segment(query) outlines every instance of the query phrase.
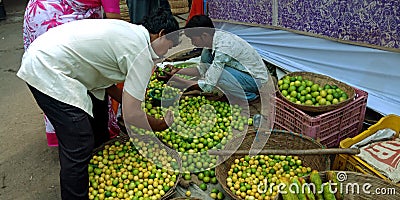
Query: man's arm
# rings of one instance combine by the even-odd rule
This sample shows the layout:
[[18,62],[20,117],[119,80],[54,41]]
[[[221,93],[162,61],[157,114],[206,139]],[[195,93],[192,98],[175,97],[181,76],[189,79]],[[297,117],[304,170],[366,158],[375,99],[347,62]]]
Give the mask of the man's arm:
[[197,67],[181,68],[176,68],[171,65],[172,66],[165,66],[167,67],[171,70],[169,71],[164,70],[164,71],[167,75],[171,77],[172,76],[176,74],[180,74],[189,76],[198,77],[201,75],[198,70]]
[[214,58],[211,64],[205,73],[204,78],[199,80],[198,83],[199,87],[205,92],[212,92],[212,91],[217,84],[224,69],[225,64],[230,61],[231,57],[227,55],[217,51],[216,50]]
[[[153,117],[146,114],[141,108],[141,101],[135,98],[126,92],[123,92],[122,99],[123,100],[122,107],[123,114],[125,122],[125,124],[129,130],[130,127],[128,126],[132,125],[138,128],[142,128],[147,130],[160,131],[167,129],[169,124],[172,124],[173,120],[173,116],[171,112],[170,111],[166,113],[165,119],[157,119]],[[167,123],[168,120],[168,124]]]

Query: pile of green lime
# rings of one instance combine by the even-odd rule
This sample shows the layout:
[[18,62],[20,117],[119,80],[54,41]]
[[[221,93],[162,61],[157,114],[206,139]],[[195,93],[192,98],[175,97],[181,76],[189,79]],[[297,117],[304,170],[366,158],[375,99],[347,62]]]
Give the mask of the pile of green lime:
[[148,92],[155,88],[162,88],[166,86],[167,85],[163,82],[165,81],[162,81],[158,80],[155,74],[154,73],[151,77],[150,81],[147,87],[147,90]]
[[342,89],[335,85],[324,84],[323,86],[306,79],[301,76],[286,76],[278,82],[279,89],[282,95],[288,100],[294,103],[303,105],[314,106],[322,106],[336,104],[348,100],[348,95]]
[[[92,158],[88,167],[89,177],[89,199],[101,200],[114,199],[160,199],[174,186],[177,180],[179,172],[179,166],[176,160],[167,154],[166,150],[159,148],[155,143],[147,144],[138,142],[137,146],[132,145],[133,140],[123,143],[117,141],[111,145],[106,145],[102,151],[98,151]],[[143,156],[138,152],[140,151],[145,154],[152,154],[153,158],[150,162],[147,158],[150,155]]]
[[164,88],[154,88],[151,94],[153,98],[160,99],[173,99],[178,97],[178,96],[183,93],[177,88],[172,87],[164,84],[163,87]]
[[278,187],[281,177],[285,177],[289,178],[294,177],[301,177],[309,174],[313,170],[309,167],[304,167],[302,161],[296,156],[270,155],[259,155],[250,157],[249,155],[235,160],[228,172],[227,185],[232,193],[243,199],[274,199],[278,193]]
[[174,113],[174,123],[166,130],[158,132],[147,131],[136,127],[130,127],[134,133],[146,135],[156,135],[162,141],[170,147],[176,150],[181,154],[182,160],[183,170],[193,173],[206,170],[215,166],[217,160],[217,156],[208,155],[207,150],[212,149],[222,149],[227,142],[233,137],[233,130],[244,131],[247,126],[252,124],[252,119],[241,115],[241,107],[237,105],[230,105],[226,102],[218,101],[212,101],[207,99],[203,96],[191,97],[184,97],[179,102],[179,106],[167,108],[155,107],[146,102],[143,106],[147,113],[156,117],[163,117],[167,109],[172,109]]

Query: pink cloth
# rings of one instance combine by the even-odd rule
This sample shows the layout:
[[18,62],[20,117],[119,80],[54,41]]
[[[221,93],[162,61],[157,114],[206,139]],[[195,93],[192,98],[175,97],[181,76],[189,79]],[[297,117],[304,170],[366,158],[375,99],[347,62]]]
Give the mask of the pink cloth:
[[111,13],[118,13],[119,15],[120,11],[119,0],[100,0],[102,1],[96,0],[76,0],[76,1],[81,3],[90,7],[97,7],[102,6],[104,10],[104,12]]
[[120,13],[119,6],[119,0],[30,0],[27,5],[24,17],[23,33],[24,47],[25,49],[39,36],[49,29],[65,23],[81,19],[102,18],[101,7],[102,9],[102,2],[107,2],[104,6],[105,12],[111,11],[116,13]]
[[[73,21],[84,19],[102,18],[102,14],[101,10],[103,6],[104,12],[115,13],[120,13],[119,0],[29,0],[24,16],[23,33],[24,49],[26,50],[35,39],[50,29],[59,25]],[[115,137],[120,131],[115,114],[109,104],[109,120],[108,125],[111,138]],[[57,146],[57,142],[54,128],[45,116],[45,120],[46,132],[49,146]]]

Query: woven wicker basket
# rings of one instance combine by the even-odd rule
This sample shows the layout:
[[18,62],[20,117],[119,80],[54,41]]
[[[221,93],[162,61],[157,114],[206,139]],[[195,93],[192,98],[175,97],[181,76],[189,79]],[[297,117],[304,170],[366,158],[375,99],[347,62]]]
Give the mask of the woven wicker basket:
[[[97,154],[97,152],[102,151],[106,145],[111,145],[118,141],[122,143],[124,143],[130,141],[130,137],[128,135],[122,134],[121,135],[106,142],[102,145],[98,147],[93,150],[92,156]],[[175,190],[181,178],[181,173],[179,173],[174,186],[170,188],[170,190],[161,197],[161,200],[165,200],[171,198],[171,197],[175,192]],[[180,157],[178,153],[176,151],[169,149],[165,149],[168,153],[168,155],[171,155],[178,163],[179,167],[179,171],[181,171],[182,166],[182,162]],[[151,140],[158,144],[160,145],[158,146],[163,146],[158,139],[154,140],[151,136],[143,135],[142,137],[142,135],[137,138],[141,140],[139,141],[144,141],[146,142]]]
[[[234,138],[225,146],[224,150],[248,150],[252,147],[262,145],[262,149],[310,149],[323,148],[323,146],[319,143],[309,137],[302,135],[297,134],[284,131],[273,131],[268,139],[267,143],[264,146],[263,143],[266,138],[264,136],[267,134],[260,134],[260,132],[257,136],[255,132],[250,132],[245,136],[238,136]],[[234,155],[230,157],[223,156],[219,156],[218,164],[215,171],[218,182],[220,183],[222,187],[229,196],[234,199],[242,199],[231,192],[231,191],[227,185],[226,179],[228,178],[228,172],[235,159],[243,156],[239,156]],[[303,165],[310,167],[319,171],[329,170],[330,166],[330,160],[328,156],[322,155],[310,155],[306,156],[298,156],[303,161]]]
[[[342,187],[343,199],[346,200],[396,200],[400,199],[399,195],[400,193],[400,187],[390,182],[371,175],[363,174],[355,172],[345,171],[335,171],[338,175],[343,181],[339,182],[339,185]],[[326,176],[326,172],[319,172],[323,183],[328,181]],[[384,191],[388,194],[377,194],[376,192],[377,190]],[[359,186],[359,192],[357,193],[356,187]],[[309,177],[305,177],[309,184]],[[365,186],[364,190],[367,192],[363,192],[363,186]],[[283,199],[280,195],[279,200]],[[355,186],[355,190],[353,190],[353,186]],[[367,186],[370,185],[370,187]]]
[[279,89],[278,88],[278,93],[280,97],[293,106],[303,111],[318,113],[331,111],[343,106],[354,100],[355,96],[355,92],[354,88],[344,83],[327,76],[320,74],[309,72],[293,72],[288,74],[281,78],[282,81],[286,76],[302,76],[304,80],[305,79],[312,81],[317,84],[324,86],[325,84],[334,85],[338,86],[341,89],[348,95],[348,99],[344,101],[337,104],[325,105],[315,106],[303,105],[294,103],[288,100],[284,97]]

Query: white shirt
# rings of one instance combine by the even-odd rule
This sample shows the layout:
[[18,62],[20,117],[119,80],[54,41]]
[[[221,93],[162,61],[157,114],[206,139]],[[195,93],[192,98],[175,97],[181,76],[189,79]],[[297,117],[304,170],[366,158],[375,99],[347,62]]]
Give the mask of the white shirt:
[[93,93],[99,100],[104,98],[106,88],[116,83],[124,82],[124,90],[137,99],[143,101],[145,96],[145,91],[152,72],[153,65],[153,59],[157,57],[150,45],[150,37],[148,32],[143,26],[131,24],[122,20],[102,19],[87,19],[67,23],[51,29],[36,39],[23,55],[21,67],[16,75],[48,96],[70,105],[80,108],[92,116],[92,103],[87,91]]
[[248,73],[255,79],[259,79],[261,83],[266,83],[268,78],[268,71],[261,57],[253,47],[244,40],[234,34],[222,31],[216,30],[214,34],[212,46],[212,54],[214,54],[214,59],[211,65],[205,64],[198,65],[199,72],[204,78],[199,80],[198,83],[199,87],[204,91],[211,92],[216,85],[223,71],[225,66],[228,66],[243,72]]

